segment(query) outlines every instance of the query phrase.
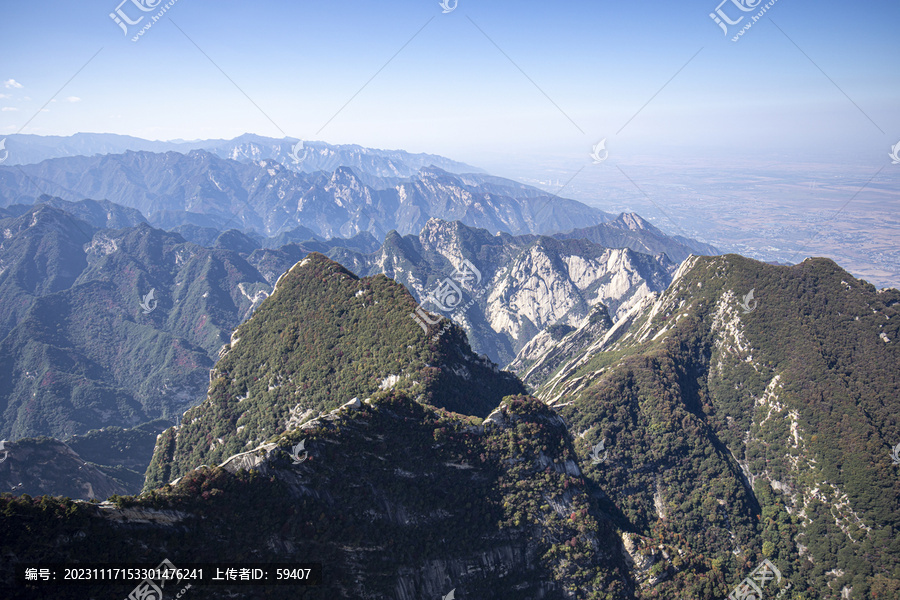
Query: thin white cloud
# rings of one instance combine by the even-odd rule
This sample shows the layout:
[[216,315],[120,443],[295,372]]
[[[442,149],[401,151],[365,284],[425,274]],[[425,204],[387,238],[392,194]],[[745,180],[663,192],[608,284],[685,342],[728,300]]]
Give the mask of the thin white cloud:
[[82,98],[74,96],[70,96],[66,98],[66,101],[72,103],[80,102]]
[[13,107],[2,107],[1,109],[0,107],[0,111],[5,112],[13,111],[17,111],[20,109]]
[[18,82],[11,78],[5,81],[4,84],[6,88],[17,88],[15,89],[23,88],[24,86]]
[[0,99],[5,99],[13,97],[10,95],[12,94],[0,94]]

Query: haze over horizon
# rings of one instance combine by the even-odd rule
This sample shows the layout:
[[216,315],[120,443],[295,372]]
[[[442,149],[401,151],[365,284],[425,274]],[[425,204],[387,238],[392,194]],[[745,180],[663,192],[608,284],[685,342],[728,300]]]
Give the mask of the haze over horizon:
[[[680,5],[661,3],[607,6],[579,1],[563,10],[545,3],[525,2],[509,5],[460,1],[454,10],[443,15],[438,1],[378,3],[343,2],[286,6],[268,1],[257,4],[176,2],[135,43],[130,40],[166,4],[144,0],[153,9],[143,13],[129,1],[118,6],[131,19],[145,18],[125,33],[110,17],[117,3],[94,1],[73,5],[56,0],[38,5],[19,4],[5,8],[3,90],[0,132],[68,135],[81,131],[118,133],[151,139],[231,138],[246,132],[439,154],[495,170],[502,156],[586,157],[591,145],[604,138],[623,155],[652,154],[659,148],[676,147],[682,155],[825,152],[884,157],[883,146],[900,136],[900,117],[894,109],[900,99],[900,74],[892,66],[895,42],[891,34],[900,14],[898,5],[879,1],[862,12],[831,1],[811,7],[778,1],[735,43],[730,38],[756,13],[721,7],[733,19],[747,15],[725,35],[709,16],[718,3],[696,0]],[[28,122],[51,97],[46,111]]]
[[[0,44],[6,58],[0,77],[0,134],[70,135],[77,132],[115,133],[155,140],[230,139],[245,133],[441,155],[611,211],[637,211],[672,233],[686,234],[756,258],[786,260],[807,251],[834,258],[858,274],[882,282],[900,280],[893,213],[900,207],[900,175],[888,155],[900,138],[900,72],[892,65],[900,6],[882,0],[859,10],[833,1],[810,6],[788,2],[733,1],[613,5],[579,2],[562,8],[544,3],[397,2],[389,5],[355,2],[291,5],[142,0],[72,4],[55,1],[7,6]],[[761,224],[722,220],[722,213],[756,211],[763,222],[787,224],[801,239],[747,240],[747,230],[757,234]],[[864,258],[851,256],[845,239],[862,234],[849,217],[866,223],[862,236],[874,236]],[[821,236],[823,219],[840,230],[825,244],[806,244]],[[610,160],[595,165],[590,151],[602,139]],[[724,32],[710,15],[736,21]]]

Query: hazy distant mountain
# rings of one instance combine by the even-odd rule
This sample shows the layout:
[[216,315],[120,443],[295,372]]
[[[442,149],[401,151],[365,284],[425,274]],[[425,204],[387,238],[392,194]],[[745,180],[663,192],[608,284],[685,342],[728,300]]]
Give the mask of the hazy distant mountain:
[[481,169],[436,155],[411,153],[401,150],[381,150],[352,145],[334,145],[318,141],[304,141],[295,154],[294,149],[299,140],[292,138],[277,139],[247,133],[231,140],[155,141],[115,134],[79,133],[71,136],[42,136],[27,134],[14,134],[6,137],[6,150],[10,153],[5,165],[35,164],[51,158],[121,154],[128,151],[161,153],[170,152],[188,153],[193,150],[205,150],[219,157],[244,162],[258,162],[264,160],[275,160],[291,169],[309,173],[319,171],[331,172],[341,166],[353,167],[362,173],[383,177],[410,177],[423,167],[434,166],[453,173],[478,173]]
[[72,498],[103,500],[114,494],[129,494],[129,488],[80,456],[65,443],[48,437],[23,438],[14,442],[6,442],[4,451],[8,453],[6,460],[0,462],[0,491],[37,496],[46,494],[64,496]]
[[593,226],[575,229],[562,233],[552,234],[556,239],[585,239],[607,247],[628,247],[639,252],[651,254],[666,253],[672,261],[679,263],[692,254],[699,255],[717,255],[721,253],[718,249],[710,245],[678,235],[673,236],[667,235],[635,213],[623,213],[613,220]]
[[[147,222],[140,211],[105,200],[98,200],[87,199],[71,202],[45,195],[38,198],[34,204],[44,204],[60,209],[82,221],[86,222],[98,229],[115,229],[135,226]],[[16,209],[22,213],[32,209],[29,205],[21,205]]]
[[302,147],[296,145],[300,140],[293,138],[275,139],[247,133],[231,140],[208,140],[200,147],[220,157],[243,162],[258,162],[262,160],[275,160],[292,169],[308,173],[320,171],[332,172],[340,167],[349,167],[364,175],[371,175],[379,177],[412,177],[422,168],[433,166],[452,173],[478,173],[484,171],[470,165],[432,154],[415,154],[400,150],[385,150],[368,148],[353,144],[347,145],[334,145],[318,141],[302,141]]
[[581,225],[594,225],[610,220],[612,216],[576,201],[554,197],[542,191],[500,178],[455,175],[436,167],[425,167],[402,179],[361,176],[355,168],[340,165],[333,173],[299,173],[270,158],[248,163],[224,159],[200,149],[187,154],[139,152],[100,156],[59,158],[22,166],[0,166],[0,205],[29,204],[45,193],[71,201],[98,197],[140,211],[153,226],[169,229],[187,224],[224,230],[235,228],[273,237],[301,226],[322,237],[351,237],[366,230],[381,239],[392,229],[404,234],[417,233],[431,217],[460,221],[471,226],[517,234],[565,231]]

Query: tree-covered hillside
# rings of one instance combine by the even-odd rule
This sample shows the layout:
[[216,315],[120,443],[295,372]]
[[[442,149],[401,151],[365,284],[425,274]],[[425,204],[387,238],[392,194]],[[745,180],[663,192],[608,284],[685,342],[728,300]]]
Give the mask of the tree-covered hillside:
[[[0,495],[0,585],[11,586],[12,565],[37,561],[76,563],[139,562],[157,564],[167,557],[175,566],[201,562],[322,562],[326,579],[320,587],[260,587],[194,586],[190,593],[195,598],[440,598],[455,590],[456,599],[577,598],[608,600],[632,597],[620,544],[579,470],[570,440],[561,419],[536,399],[511,395],[487,421],[424,405],[399,391],[376,391],[369,403],[339,410],[299,430],[293,430],[223,467],[195,469],[170,486],[163,486],[138,497],[116,497],[108,504],[73,503],[61,498]],[[125,597],[133,586],[103,585],[12,589],[19,598]],[[301,439],[306,446],[299,465],[290,453]]]
[[620,340],[576,356],[546,383],[540,396],[554,402],[586,456],[602,439],[610,459],[587,469],[586,474],[609,495],[608,507],[623,528],[638,535],[654,558],[648,565],[642,595],[648,598],[722,598],[763,559],[770,558],[790,581],[792,598],[896,598],[900,592],[900,546],[894,533],[900,524],[900,478],[888,452],[900,441],[900,291],[881,290],[854,278],[827,259],[809,259],[794,267],[779,267],[730,255],[723,257],[689,259],[667,291]]
[[524,392],[521,383],[469,349],[463,332],[443,319],[426,334],[412,317],[417,305],[404,287],[381,275],[361,279],[322,255],[311,254],[279,279],[274,292],[248,321],[237,328],[211,376],[208,400],[184,414],[181,425],[162,434],[148,473],[147,486],[161,485],[201,464],[215,464],[234,454],[252,449],[270,438],[355,398],[363,399],[382,389],[401,388],[420,401],[465,414],[486,416],[505,395]]

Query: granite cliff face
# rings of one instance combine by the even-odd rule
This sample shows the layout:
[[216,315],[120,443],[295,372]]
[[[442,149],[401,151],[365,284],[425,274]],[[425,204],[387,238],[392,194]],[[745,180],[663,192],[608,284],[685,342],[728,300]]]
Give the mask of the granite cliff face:
[[338,248],[329,255],[359,274],[383,273],[405,285],[429,311],[440,312],[440,306],[426,300],[444,280],[471,264],[481,277],[468,281],[457,309],[443,312],[465,327],[474,349],[505,365],[542,330],[557,325],[576,327],[586,323],[593,308],[601,304],[607,307],[612,318],[617,319],[648,294],[665,288],[676,266],[664,256],[643,255],[626,248],[605,248],[584,240],[557,240],[552,237],[496,235],[455,222],[451,223],[432,218],[418,236],[391,235],[377,252],[367,255]]

